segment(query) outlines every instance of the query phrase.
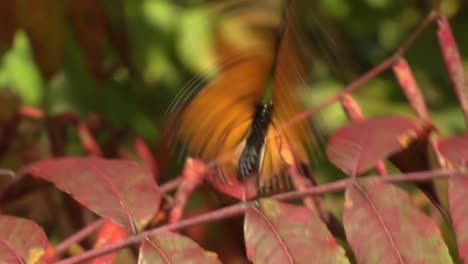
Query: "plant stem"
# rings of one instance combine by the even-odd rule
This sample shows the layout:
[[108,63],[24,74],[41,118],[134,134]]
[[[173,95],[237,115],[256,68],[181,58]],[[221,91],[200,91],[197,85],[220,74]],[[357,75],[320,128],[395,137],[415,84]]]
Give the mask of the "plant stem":
[[[285,130],[290,127],[305,120],[340,99],[343,95],[352,93],[353,91],[362,86],[376,76],[395,65],[411,46],[420,35],[438,16],[438,10],[432,10],[421,23],[405,40],[400,47],[393,55],[374,67],[357,79],[347,85],[342,91],[327,98],[317,105],[309,108],[289,120],[289,121],[278,124],[278,130]],[[230,159],[233,153],[232,152],[228,152],[214,160],[206,163],[206,169],[211,168]]]
[[370,70],[360,77],[349,84],[340,92],[327,98],[319,104],[308,109],[290,120],[290,121],[280,125],[281,129],[284,129],[310,117],[324,108],[339,100],[343,95],[352,93],[353,91],[362,86],[373,78],[394,65],[406,52],[425,29],[438,17],[438,13],[436,10],[432,10],[421,23],[407,38],[396,52],[391,56]]
[[[249,205],[254,204],[253,200],[248,202],[242,202],[198,216],[192,217],[182,221],[155,228],[127,238],[127,239],[98,248],[91,250],[80,255],[71,257],[58,262],[56,264],[74,264],[89,260],[96,257],[101,256],[119,249],[139,243],[147,237],[162,231],[175,231],[190,226],[201,224],[205,224],[235,216],[241,215]],[[294,191],[269,197],[281,200],[289,200],[301,198],[308,195],[316,195],[344,190],[348,185],[358,181],[369,180],[385,182],[404,182],[427,181],[450,176],[455,174],[460,171],[442,169],[440,170],[435,170],[403,174],[384,176],[373,176],[356,179],[352,178],[348,178],[336,181],[331,183],[315,186],[298,191]]]
[[178,186],[182,180],[182,178],[181,177],[177,177],[167,182],[160,186],[159,191],[162,193],[166,193],[170,192],[178,187]]
[[56,246],[56,255],[60,255],[61,254],[65,251],[72,245],[81,241],[94,232],[102,225],[103,221],[103,219],[102,218],[93,222],[77,232],[67,238]]
[[[60,255],[72,245],[78,243],[97,230],[103,223],[103,219],[101,218],[90,224],[81,229],[63,241],[59,243],[56,247],[56,255]],[[163,194],[169,192],[177,187],[181,180],[180,177],[172,180],[160,186],[160,192]]]

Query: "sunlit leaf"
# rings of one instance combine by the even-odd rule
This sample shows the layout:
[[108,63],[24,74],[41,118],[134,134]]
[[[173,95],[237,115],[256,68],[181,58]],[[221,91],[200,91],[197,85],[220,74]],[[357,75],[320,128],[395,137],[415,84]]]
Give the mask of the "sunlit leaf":
[[96,158],[65,158],[61,159],[56,159],[40,161],[33,164],[29,167],[32,174],[52,182],[60,189],[70,194],[79,202],[98,214],[126,227],[131,230],[136,231],[134,227],[139,228],[145,225],[157,211],[159,207],[161,198],[153,177],[146,167],[133,162],[121,160],[107,160]]
[[254,263],[312,263],[349,263],[344,251],[337,243],[324,224],[316,213],[304,207],[280,203],[271,199],[265,199],[260,201],[259,206],[250,206],[246,212],[244,227],[244,232],[248,258]]
[[329,140],[327,147],[327,156],[332,163],[350,176],[356,176],[372,168],[379,160],[383,160],[390,155],[404,149],[424,131],[422,125],[414,120],[402,117],[385,117],[365,120],[353,123],[336,131]]
[[21,96],[23,103],[30,105],[39,105],[42,99],[43,93],[43,81],[39,67],[34,60],[31,45],[24,31],[20,30],[15,33],[12,47],[4,56],[4,62],[3,69],[0,68],[0,76],[3,72],[7,78],[3,79],[0,78],[0,86],[8,86],[17,92]]
[[48,243],[47,237],[42,228],[32,221],[26,219],[10,216],[0,216],[0,263],[17,264],[30,263],[32,264],[45,263],[44,257]]
[[162,231],[146,239],[141,245],[138,263],[143,264],[152,263],[156,264],[161,263],[178,263],[182,264],[187,263],[195,264],[200,263],[200,264],[221,263],[216,254],[205,250],[188,238],[172,232]]
[[[127,237],[129,233],[127,229],[110,221],[105,221],[103,225],[97,235],[95,241],[94,248],[98,248],[114,242],[120,241]],[[91,264],[100,264],[113,263],[117,255],[117,250],[108,254],[96,258],[91,261]]]
[[367,182],[350,186],[346,191],[345,208],[343,214],[343,221],[347,239],[359,263],[453,263],[439,230],[434,221],[415,207],[412,203],[408,194],[396,186],[376,181],[367,181]]

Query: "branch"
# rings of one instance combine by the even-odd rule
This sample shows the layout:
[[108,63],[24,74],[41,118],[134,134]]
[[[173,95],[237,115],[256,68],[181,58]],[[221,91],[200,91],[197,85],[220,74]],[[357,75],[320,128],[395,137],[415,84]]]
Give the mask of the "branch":
[[[72,245],[81,241],[91,234],[95,232],[98,228],[102,226],[103,222],[102,218],[95,221],[81,229],[61,242],[56,246],[56,254],[57,256],[61,254],[66,250]],[[180,178],[177,178],[162,185],[161,184],[160,191],[163,195],[164,194],[171,191],[177,187],[181,180]],[[0,175],[2,171],[0,168]]]
[[56,254],[57,256],[61,254],[70,248],[70,246],[81,241],[91,234],[95,232],[103,223],[103,219],[102,218],[93,222],[77,232],[70,236],[65,240],[60,243],[56,246]]
[[4,175],[12,177],[12,178],[15,177],[15,173],[12,170],[8,169],[0,169],[0,176],[3,176]]
[[[73,264],[83,262],[119,249],[132,245],[137,244],[147,237],[162,231],[174,231],[200,224],[205,224],[224,219],[240,215],[245,212],[247,207],[255,203],[255,201],[242,202],[229,206],[201,215],[193,217],[174,223],[152,229],[130,237],[124,240],[91,250],[80,255],[71,257],[57,262],[57,264]],[[383,176],[374,176],[358,178],[348,178],[298,191],[294,191],[277,195],[270,197],[280,200],[289,200],[301,198],[308,195],[317,195],[344,190],[348,185],[358,181],[365,181],[370,180],[384,182],[406,182],[427,181],[451,176],[460,171],[452,170],[440,169],[442,170],[436,170],[412,173]]]
[[407,51],[409,48],[426,28],[438,17],[438,13],[436,10],[432,10],[421,23],[407,38],[396,52],[391,56],[367,72],[359,78],[349,84],[340,92],[327,98],[321,103],[316,106],[308,108],[308,109],[289,121],[281,125],[281,129],[284,129],[292,125],[300,122],[312,116],[324,108],[339,100],[344,94],[351,94],[355,90],[365,84],[373,78],[394,65]]
[[[386,70],[394,66],[407,51],[424,30],[438,17],[438,11],[434,9],[430,12],[416,29],[409,35],[396,52],[391,56],[364,74],[359,78],[347,85],[342,91],[327,98],[319,104],[309,108],[288,121],[279,124],[279,130],[285,130],[290,127],[305,120],[340,99],[343,95],[350,94],[358,88],[361,87],[369,81]],[[232,152],[229,152],[206,164],[207,169],[211,168],[230,159],[232,156]]]

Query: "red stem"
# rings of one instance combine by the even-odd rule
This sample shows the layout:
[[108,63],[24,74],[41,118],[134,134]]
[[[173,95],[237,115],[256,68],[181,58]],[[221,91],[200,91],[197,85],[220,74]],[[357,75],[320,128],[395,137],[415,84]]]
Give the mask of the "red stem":
[[88,154],[89,155],[97,156],[98,157],[102,157],[103,153],[99,145],[93,135],[88,126],[85,122],[80,122],[78,125],[78,132],[79,138],[83,147],[84,147]]
[[77,232],[70,236],[65,240],[56,246],[56,254],[57,256],[61,254],[65,251],[72,245],[81,241],[93,233],[102,225],[103,221],[103,219],[98,219]]
[[[78,243],[97,230],[103,223],[103,219],[101,218],[83,228],[72,235],[60,243],[56,247],[56,254],[59,255],[69,248],[72,244]],[[160,188],[160,193],[164,194],[171,191],[177,187],[181,180],[180,178],[177,178],[164,184]],[[0,172],[1,175],[1,169]]]
[[397,61],[393,67],[393,71],[397,79],[411,106],[416,113],[422,120],[427,122],[432,123],[426,104],[424,97],[418,85],[410,67],[406,60],[402,58]]
[[465,117],[465,122],[468,126],[468,79],[465,75],[464,70],[462,59],[456,42],[454,37],[449,23],[446,17],[441,16],[438,21],[438,30],[437,34],[441,50],[447,71],[451,80],[459,101]]
[[[176,231],[191,226],[201,224],[205,224],[235,216],[241,215],[249,205],[256,202],[251,200],[250,202],[242,202],[208,213],[183,220],[182,221],[155,228],[130,237],[124,240],[91,250],[80,255],[71,257],[57,262],[57,264],[73,264],[83,262],[119,249],[132,245],[137,244],[147,237],[162,231]],[[299,191],[294,191],[277,195],[270,197],[280,200],[289,200],[301,198],[308,195],[316,195],[344,190],[350,184],[360,181],[368,180],[386,182],[406,182],[427,181],[450,176],[458,173],[458,171],[441,169],[443,170],[436,170],[403,174],[384,176],[374,176],[358,178],[347,178],[330,183],[312,187]]]

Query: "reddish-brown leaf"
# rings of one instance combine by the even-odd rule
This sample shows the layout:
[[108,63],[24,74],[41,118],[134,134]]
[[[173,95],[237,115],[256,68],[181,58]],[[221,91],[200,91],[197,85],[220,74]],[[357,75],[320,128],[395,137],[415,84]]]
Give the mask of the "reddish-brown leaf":
[[465,74],[464,69],[463,62],[456,42],[454,37],[449,23],[446,17],[440,17],[438,21],[438,30],[437,34],[439,43],[445,64],[447,70],[458,98],[464,114],[466,123],[468,124],[468,79]]
[[416,208],[412,203],[408,194],[396,186],[376,181],[367,181],[362,184],[349,186],[346,192],[345,208],[343,214],[343,221],[347,239],[359,263],[453,263],[439,230],[434,221]]
[[135,227],[139,228],[145,225],[157,211],[159,207],[161,197],[151,173],[146,167],[133,162],[121,160],[108,160],[96,158],[65,158],[61,159],[56,159],[40,161],[33,164],[29,167],[31,174],[40,177],[53,183],[60,189],[70,194],[79,202],[98,214],[126,227],[135,232]]
[[15,0],[7,0],[2,2],[0,10],[0,59],[3,54],[11,45],[13,40],[14,34],[17,28],[16,18],[15,5]]
[[[351,95],[346,94],[341,97],[341,104],[344,110],[348,117],[352,122],[356,122],[363,121],[365,118],[363,113],[358,103],[357,102]],[[379,161],[375,164],[375,168],[379,175],[386,175],[388,174],[386,166],[384,162],[385,161]]]
[[446,162],[452,165],[450,166],[468,165],[468,134],[464,134],[459,136],[437,141],[437,148],[440,153],[444,158]]
[[32,221],[26,219],[10,216],[0,216],[0,263],[16,264],[31,263],[35,264],[40,263],[45,263],[45,255],[48,244],[47,237],[42,228]]
[[65,25],[65,8],[64,1],[60,0],[16,0],[19,16],[20,25],[24,28],[30,40],[35,59],[43,75],[46,79],[50,78],[58,71],[62,64],[63,60],[66,28]]
[[[94,248],[98,248],[104,246],[108,244],[122,240],[128,237],[129,233],[127,229],[110,221],[106,220],[97,235],[95,241]],[[108,254],[94,259],[90,262],[93,264],[100,264],[113,263],[117,255],[116,251]]]
[[181,176],[182,180],[178,187],[177,191],[174,197],[174,203],[171,209],[169,219],[169,223],[174,223],[180,220],[183,214],[183,210],[187,204],[188,200],[196,188],[201,185],[203,181],[203,177],[205,169],[205,164],[200,160],[191,158],[187,158],[184,167],[183,171]]
[[457,239],[458,249],[460,257],[466,264],[468,261],[468,195],[468,174],[459,174],[451,177],[449,181],[449,190],[448,194],[450,211],[456,235]]
[[418,85],[411,69],[409,65],[405,59],[401,58],[397,62],[393,67],[393,70],[396,77],[411,106],[416,113],[422,120],[429,121],[431,120],[429,115],[424,97]]
[[201,263],[199,264],[221,263],[215,253],[206,251],[193,241],[188,238],[178,234],[166,231],[162,231],[148,238],[141,244],[138,263],[140,264],[153,263],[190,263],[194,264]]
[[[431,169],[430,159],[427,154],[429,146],[429,139],[434,130],[434,128],[430,125],[425,127],[425,131],[419,134],[417,139],[412,142],[407,148],[400,152],[396,153],[389,157],[389,159],[401,172],[406,173],[429,170]],[[433,182],[428,181],[426,182],[416,182],[415,185],[425,193],[431,201],[437,204],[440,204],[440,200],[438,196]]]
[[272,199],[264,199],[259,202],[259,206],[250,206],[246,212],[244,227],[244,232],[248,258],[254,263],[312,263],[349,263],[344,251],[337,243],[317,214],[309,209],[301,206],[296,206],[278,202]]
[[77,38],[78,43],[82,51],[83,59],[85,62],[89,72],[96,78],[101,78],[104,73],[104,59],[107,34],[106,30],[108,21],[103,7],[99,1],[91,0],[70,0],[69,3],[70,16],[72,28]]
[[378,161],[386,158],[392,154],[400,151],[404,149],[424,131],[422,124],[417,121],[403,117],[388,117],[384,118],[378,118],[365,120],[353,123],[336,131],[328,141],[327,150],[327,155],[330,161],[347,174],[351,176],[356,176],[372,168]]
[[158,182],[159,178],[159,174],[158,165],[152,153],[150,148],[146,142],[142,139],[138,137],[134,137],[133,144],[136,151],[139,157],[150,170],[152,172],[156,182]]

